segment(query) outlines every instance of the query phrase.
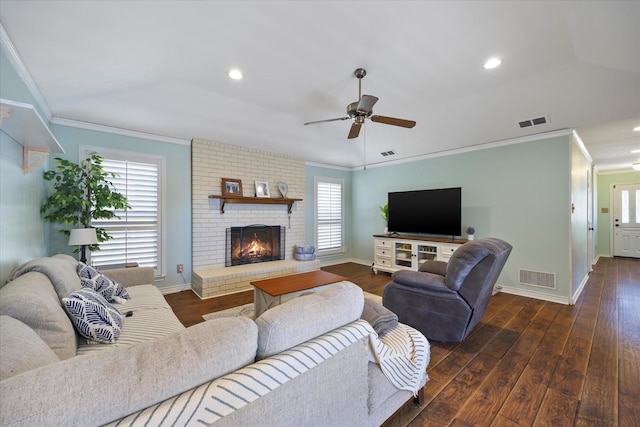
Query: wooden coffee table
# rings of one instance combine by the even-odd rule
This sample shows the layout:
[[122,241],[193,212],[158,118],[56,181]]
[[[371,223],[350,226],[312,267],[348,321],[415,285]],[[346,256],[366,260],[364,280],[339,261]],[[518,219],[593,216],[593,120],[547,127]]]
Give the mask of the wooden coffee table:
[[320,270],[316,271],[291,275],[268,279],[250,282],[254,287],[254,312],[256,318],[268,309],[294,298],[306,291],[316,291],[321,289],[330,284],[342,281],[347,279],[342,276]]

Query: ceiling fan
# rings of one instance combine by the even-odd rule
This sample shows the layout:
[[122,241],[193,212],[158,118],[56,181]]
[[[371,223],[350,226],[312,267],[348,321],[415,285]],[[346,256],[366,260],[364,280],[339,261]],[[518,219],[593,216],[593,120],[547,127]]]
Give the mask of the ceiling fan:
[[358,78],[359,84],[359,101],[351,103],[347,106],[347,116],[338,118],[315,121],[304,123],[305,125],[336,121],[340,121],[350,119],[354,119],[348,135],[348,139],[353,139],[358,137],[361,128],[366,118],[369,118],[371,121],[391,125],[408,128],[412,128],[416,125],[415,121],[377,115],[372,115],[372,108],[379,98],[369,95],[362,95],[361,90],[361,84],[362,78],[366,76],[366,69],[359,68],[354,71],[354,75]]

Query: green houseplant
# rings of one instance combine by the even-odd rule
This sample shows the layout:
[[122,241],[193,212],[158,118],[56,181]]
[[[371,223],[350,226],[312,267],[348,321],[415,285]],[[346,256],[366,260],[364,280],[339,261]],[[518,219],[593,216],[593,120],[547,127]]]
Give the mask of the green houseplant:
[[378,207],[381,213],[381,216],[384,222],[385,226],[385,232],[387,232],[388,221],[389,217],[389,209],[388,204],[386,204]]
[[[130,208],[126,197],[116,191],[114,186],[109,179],[118,177],[117,174],[104,171],[101,157],[95,154],[77,164],[61,158],[56,158],[57,166],[55,170],[45,171],[43,176],[46,181],[51,181],[54,192],[49,196],[40,209],[46,221],[73,226],[73,228],[91,228],[91,220],[99,220],[110,219],[114,217],[119,218],[113,211],[123,211]],[[98,227],[96,231],[98,242],[108,241],[111,237],[104,228]],[[88,247],[92,250],[99,250],[99,243]],[[66,235],[70,235],[70,230],[64,229],[59,231]]]

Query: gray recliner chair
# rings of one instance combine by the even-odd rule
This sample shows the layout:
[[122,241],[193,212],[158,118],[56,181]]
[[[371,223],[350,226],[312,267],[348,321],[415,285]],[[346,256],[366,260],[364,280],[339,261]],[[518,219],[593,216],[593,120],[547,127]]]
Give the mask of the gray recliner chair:
[[398,315],[400,322],[409,325],[423,333],[428,339],[443,342],[461,342],[481,319],[492,295],[493,288],[512,249],[511,244],[496,238],[487,238],[470,241],[460,246],[452,255],[448,263],[440,261],[428,261],[422,264],[419,271],[402,270],[395,272],[392,276],[393,281],[386,285],[383,294],[383,305]]

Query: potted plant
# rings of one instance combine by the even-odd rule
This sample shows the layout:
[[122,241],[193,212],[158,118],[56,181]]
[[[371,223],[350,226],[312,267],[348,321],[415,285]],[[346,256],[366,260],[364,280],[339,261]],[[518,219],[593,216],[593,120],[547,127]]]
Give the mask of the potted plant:
[[468,237],[467,235],[467,240],[474,240],[475,234],[475,228],[471,226],[468,226],[466,230]]
[[[117,178],[117,174],[104,171],[101,157],[95,154],[77,164],[61,158],[55,158],[58,164],[55,170],[45,171],[43,175],[44,179],[52,182],[53,192],[42,205],[40,210],[45,220],[50,222],[70,225],[74,228],[90,228],[92,219],[101,220],[115,218],[120,218],[113,212],[117,210],[123,211],[130,208],[126,197],[116,191],[114,186],[108,178]],[[107,241],[112,237],[104,228],[98,227],[96,231],[98,244],[90,245],[89,250],[99,250],[99,243]],[[70,230],[64,229],[59,231],[66,235],[70,235]]]
[[388,231],[387,224],[388,226],[389,212],[388,204],[386,204],[379,207],[381,214],[381,216],[383,220],[385,225],[384,230],[385,234]]

